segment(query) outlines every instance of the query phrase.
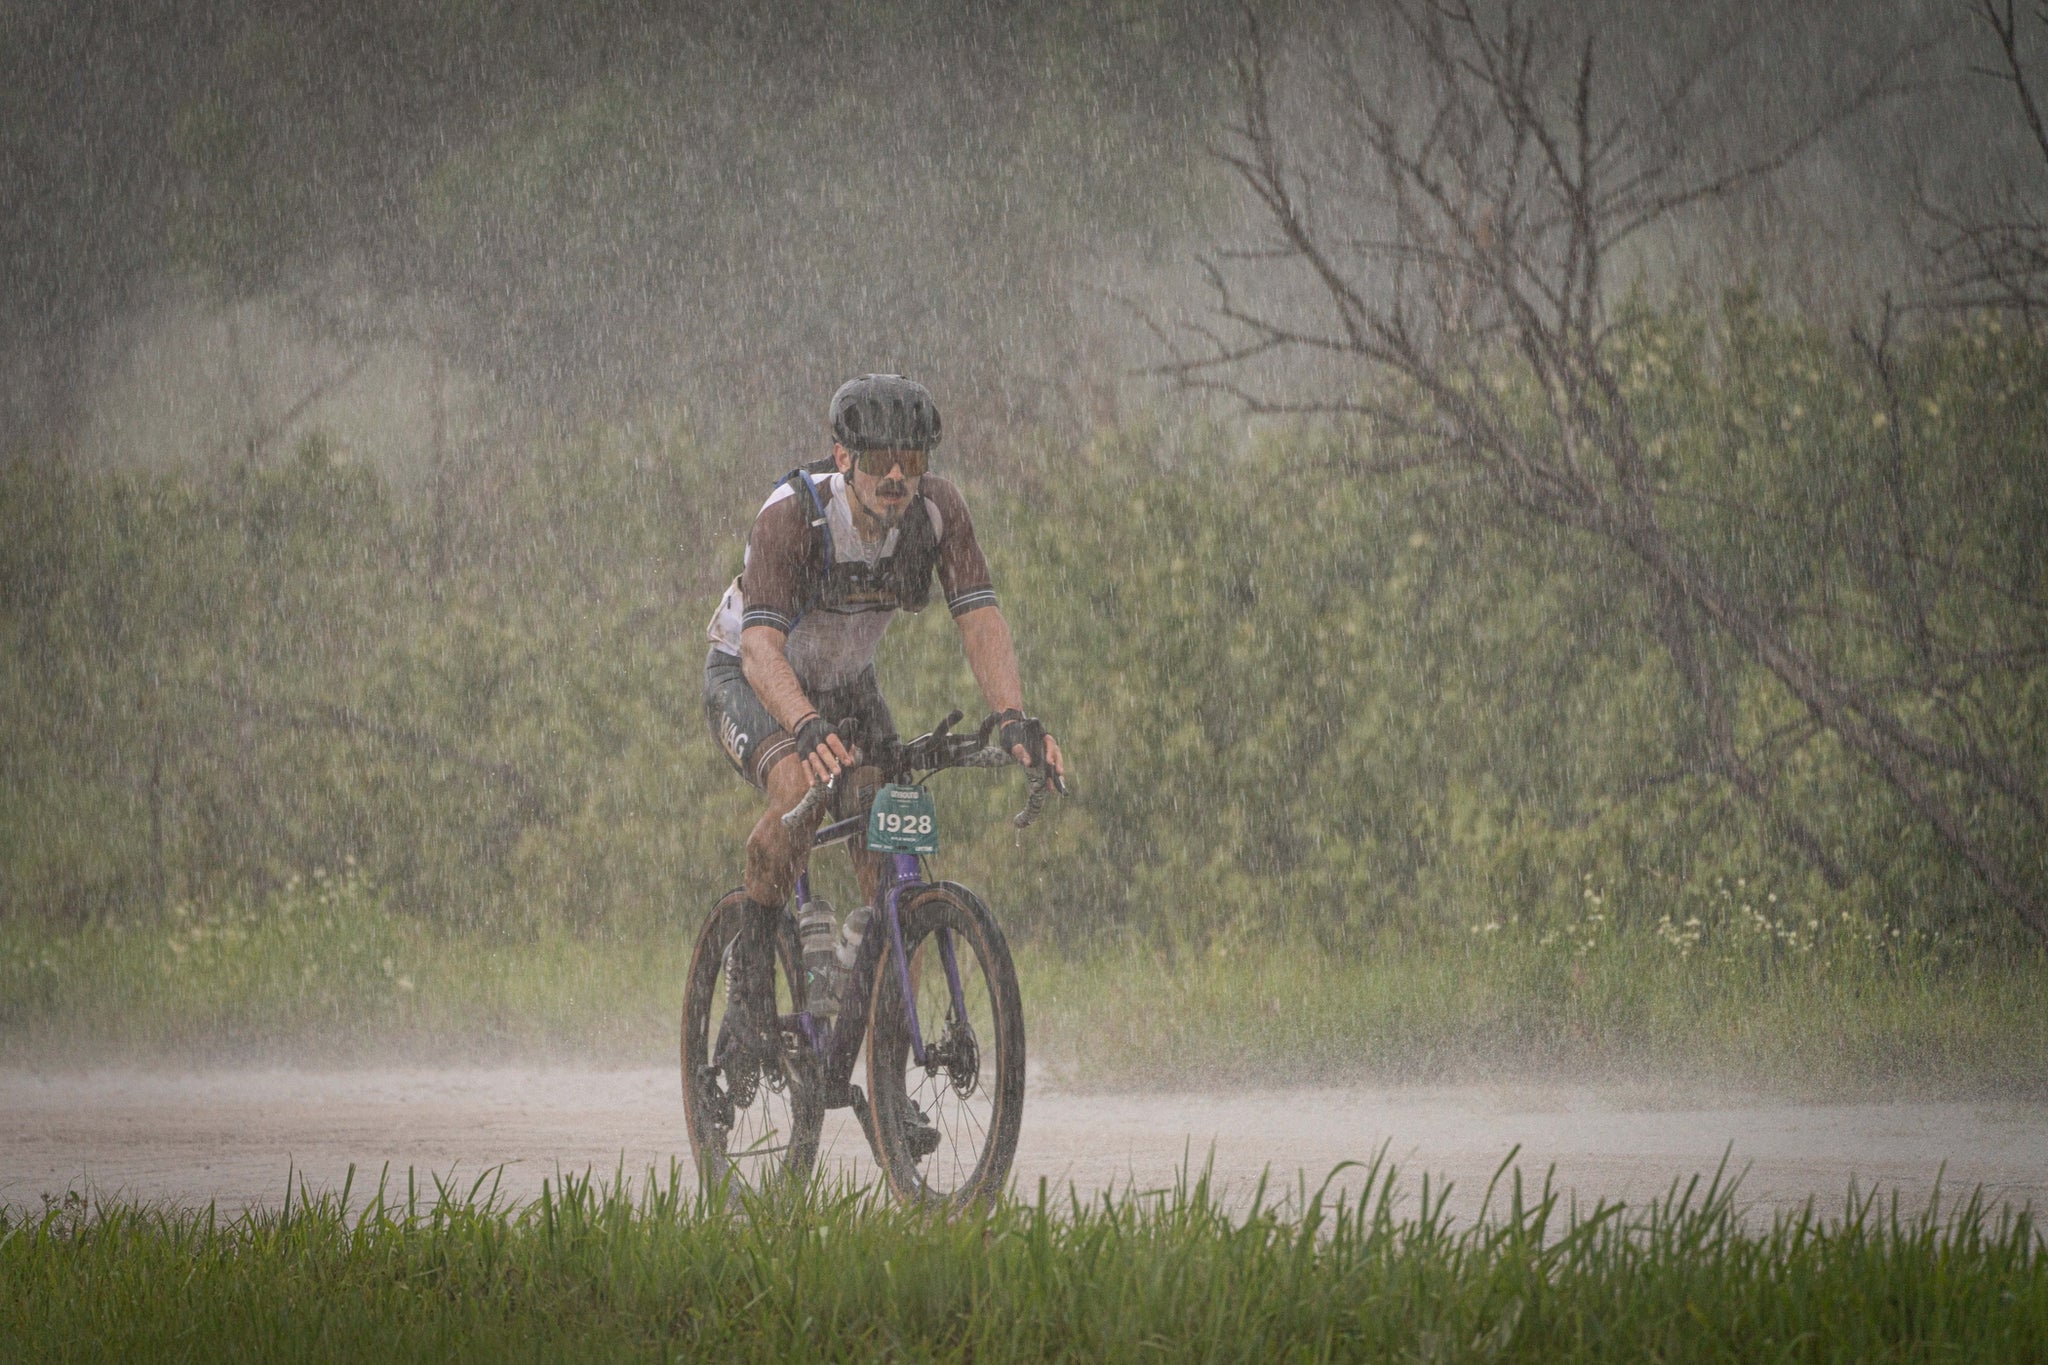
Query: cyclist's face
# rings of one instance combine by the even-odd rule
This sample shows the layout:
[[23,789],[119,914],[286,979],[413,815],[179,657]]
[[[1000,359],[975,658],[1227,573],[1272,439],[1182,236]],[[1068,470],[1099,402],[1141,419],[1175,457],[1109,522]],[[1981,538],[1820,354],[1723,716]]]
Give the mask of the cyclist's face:
[[847,475],[858,505],[885,527],[892,527],[899,523],[919,488],[926,457],[923,451],[869,451],[856,454],[842,446],[835,446],[835,460],[840,470]]

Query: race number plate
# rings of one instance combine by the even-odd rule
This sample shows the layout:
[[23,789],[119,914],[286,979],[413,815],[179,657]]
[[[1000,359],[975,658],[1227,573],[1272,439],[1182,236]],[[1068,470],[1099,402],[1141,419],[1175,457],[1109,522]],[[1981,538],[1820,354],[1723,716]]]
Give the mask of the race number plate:
[[914,785],[890,784],[880,788],[873,802],[866,839],[867,848],[873,852],[937,853],[935,806],[929,791]]

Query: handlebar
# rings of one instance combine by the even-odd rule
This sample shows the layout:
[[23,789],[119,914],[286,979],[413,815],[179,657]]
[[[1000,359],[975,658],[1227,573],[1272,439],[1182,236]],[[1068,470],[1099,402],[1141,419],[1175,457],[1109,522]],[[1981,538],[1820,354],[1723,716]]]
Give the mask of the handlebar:
[[[963,713],[955,709],[932,731],[906,743],[892,743],[870,760],[882,768],[887,778],[893,782],[916,772],[933,772],[948,768],[998,768],[1013,765],[1013,756],[988,740],[997,725],[994,714],[984,720],[974,735],[951,735],[951,727],[960,721]],[[1065,784],[1052,772],[1026,767],[1028,793],[1026,807],[1012,818],[1013,826],[1021,831],[1037,819],[1049,790],[1066,791]],[[793,830],[799,827],[833,790],[837,782],[813,784],[796,806],[781,818],[784,827]],[[855,751],[856,765],[862,757]]]

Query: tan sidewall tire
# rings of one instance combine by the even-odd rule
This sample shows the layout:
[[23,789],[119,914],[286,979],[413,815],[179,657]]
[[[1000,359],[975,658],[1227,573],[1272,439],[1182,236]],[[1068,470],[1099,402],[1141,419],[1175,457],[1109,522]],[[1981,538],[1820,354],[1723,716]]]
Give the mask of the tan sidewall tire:
[[[1021,995],[1008,946],[991,913],[974,893],[956,884],[937,882],[906,894],[902,913],[905,950],[914,955],[918,944],[944,923],[956,932],[956,953],[962,945],[979,959],[989,985],[997,1038],[979,1039],[994,1101],[987,1136],[972,1176],[953,1192],[934,1192],[925,1187],[908,1152],[900,1149],[900,1117],[907,1102],[903,1069],[911,1064],[893,943],[884,950],[870,1002],[867,1077],[884,1176],[894,1196],[905,1205],[942,1204],[953,1209],[991,1203],[1004,1190],[1015,1155],[1024,1106],[1026,1043]],[[870,932],[888,932],[880,921]],[[934,959],[925,970],[941,970]]]
[[[680,1045],[680,1065],[687,1134],[701,1187],[706,1189],[725,1176],[724,1156],[713,1140],[714,1131],[695,1082],[698,1067],[709,1062],[709,1018],[718,983],[725,946],[735,931],[746,893],[737,888],[719,900],[701,927],[686,976]],[[807,1183],[816,1165],[824,1112],[815,1093],[801,1092],[792,1083],[790,1147],[782,1171],[785,1184]],[[801,989],[800,957],[794,924],[785,914],[777,925],[777,967],[796,1000]]]

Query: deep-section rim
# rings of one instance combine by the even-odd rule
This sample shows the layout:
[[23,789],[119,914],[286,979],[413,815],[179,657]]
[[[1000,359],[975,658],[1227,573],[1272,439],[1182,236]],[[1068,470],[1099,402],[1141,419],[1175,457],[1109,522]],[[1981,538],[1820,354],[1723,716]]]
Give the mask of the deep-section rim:
[[[944,923],[955,932],[956,953],[971,953],[979,960],[998,1037],[978,1040],[993,1106],[978,1160],[970,1175],[951,1191],[936,1191],[927,1184],[907,1148],[901,1117],[909,1096],[903,1083],[906,1071],[914,1067],[903,1015],[895,949],[889,946],[879,963],[870,1004],[867,1078],[875,1116],[878,1155],[885,1180],[898,1201],[913,1205],[941,1205],[954,1209],[991,1203],[1006,1187],[1021,1127],[1025,1085],[1025,1034],[1021,998],[1007,943],[987,906],[970,889],[944,881],[905,890],[902,917],[905,951],[914,957],[919,944]],[[935,959],[924,970],[940,971]]]

